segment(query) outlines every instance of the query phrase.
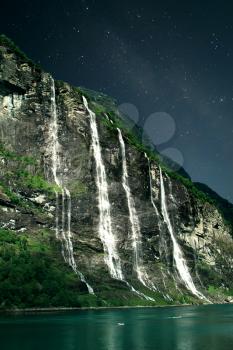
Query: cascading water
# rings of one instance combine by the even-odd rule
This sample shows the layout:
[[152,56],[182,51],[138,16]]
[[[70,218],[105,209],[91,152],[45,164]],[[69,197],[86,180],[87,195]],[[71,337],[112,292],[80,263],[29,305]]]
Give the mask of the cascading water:
[[66,233],[67,233],[66,239],[67,237],[67,242],[69,254],[69,264],[72,268],[75,273],[79,276],[81,281],[87,285],[88,291],[90,294],[94,294],[94,290],[93,289],[87,282],[84,276],[77,268],[77,266],[74,258],[73,251],[72,237],[71,230],[71,209],[72,211],[71,198],[70,192],[66,187],[64,188],[67,200],[67,229]]
[[95,113],[89,108],[88,103],[85,97],[83,96],[84,105],[90,117],[90,124],[92,141],[92,145],[96,166],[96,183],[98,191],[99,217],[99,235],[102,242],[105,254],[105,261],[108,267],[111,276],[116,279],[124,280],[122,271],[120,258],[117,251],[117,243],[114,235],[112,231],[111,209],[108,194],[108,186],[105,168],[102,158],[98,132]]
[[132,237],[132,241],[134,257],[134,268],[137,274],[137,277],[142,284],[149,289],[156,291],[157,289],[149,279],[141,263],[141,256],[140,258],[141,250],[141,244],[142,246],[141,237],[140,226],[138,217],[135,206],[134,200],[131,194],[131,191],[129,186],[128,177],[128,172],[126,158],[125,144],[122,135],[121,131],[118,127],[119,144],[120,143],[122,159],[122,169],[123,167],[122,176],[122,184],[126,194],[127,201],[131,226]]
[[73,246],[71,238],[71,198],[69,190],[65,187],[63,185],[58,175],[58,171],[60,167],[60,158],[59,153],[60,145],[58,141],[58,129],[57,114],[56,105],[55,84],[53,78],[52,81],[51,106],[52,121],[50,124],[50,128],[49,132],[51,143],[51,154],[52,172],[55,183],[61,191],[62,202],[61,225],[59,225],[59,194],[56,190],[56,238],[61,240],[62,246],[62,254],[66,263],[68,263],[76,274],[77,274],[82,282],[86,284],[89,293],[94,294],[92,287],[86,282],[85,278],[81,272],[77,268],[73,253]]
[[[152,185],[151,170],[150,161],[146,153],[143,154],[145,154],[145,158],[146,158],[148,162],[149,173],[149,177],[150,193],[150,199],[153,207],[157,216],[158,217],[159,217],[159,213],[154,201],[153,196],[153,189]],[[160,227],[160,224],[159,225]]]
[[[150,193],[150,197],[151,203],[155,211],[156,216],[158,219],[158,225],[160,232],[161,230],[161,224],[159,212],[154,201],[153,196],[153,191],[152,180],[151,169],[150,160],[146,153],[144,153],[146,158],[148,162],[149,178]],[[163,283],[166,290],[165,277],[161,266],[161,272],[163,280]],[[172,299],[168,294],[164,294],[162,293],[165,299],[172,300]],[[165,247],[165,251],[166,249],[168,247]]]
[[111,215],[110,208],[110,204],[108,196],[108,187],[105,169],[101,154],[101,150],[96,120],[96,116],[94,112],[89,109],[88,103],[85,97],[83,96],[84,105],[89,114],[90,118],[91,133],[92,139],[92,144],[93,152],[96,164],[96,181],[98,192],[99,211],[100,215],[99,224],[99,235],[103,244],[105,255],[105,261],[109,269],[110,273],[112,277],[120,280],[126,284],[130,289],[133,292],[140,297],[150,301],[154,301],[154,299],[137,290],[130,284],[125,280],[122,272],[120,258],[117,251],[115,238],[112,231]]
[[187,289],[191,291],[193,295],[197,296],[199,298],[208,302],[210,301],[200,292],[199,292],[195,286],[189,271],[184,257],[181,249],[175,237],[169,216],[166,203],[166,197],[163,178],[162,171],[160,167],[160,175],[161,197],[161,208],[164,220],[167,226],[173,245],[173,256],[176,268],[180,277]]
[[[52,82],[51,103],[51,110],[52,120],[49,126],[50,127],[49,131],[49,135],[51,140],[51,158],[52,168],[51,166],[53,178],[58,188],[60,188],[60,182],[57,176],[57,170],[60,165],[60,157],[58,157],[59,144],[58,141],[58,130],[57,117],[55,93],[55,84],[53,79],[52,78]],[[56,238],[59,238],[59,198],[57,190],[56,193]]]

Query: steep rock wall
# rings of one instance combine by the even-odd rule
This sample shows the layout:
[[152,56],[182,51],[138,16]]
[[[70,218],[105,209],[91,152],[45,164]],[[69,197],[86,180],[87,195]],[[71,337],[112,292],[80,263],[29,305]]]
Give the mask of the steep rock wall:
[[[193,302],[218,302],[231,301],[232,285],[233,245],[229,227],[225,224],[222,216],[214,206],[197,198],[180,182],[163,170],[163,177],[167,208],[173,231],[189,272],[197,289],[206,296],[205,300],[192,294],[180,276],[174,258],[173,243],[161,209],[161,183],[159,163],[130,142],[124,129],[121,129],[125,146],[129,185],[140,227],[140,263],[144,283],[139,279],[135,269],[133,248],[132,227],[126,193],[122,183],[123,162],[118,130],[115,123],[119,115],[116,110],[108,112],[108,107],[98,104],[85,93],[91,110],[97,111],[96,119],[101,149],[101,154],[107,178],[112,228],[123,274],[123,279],[112,279],[108,268],[99,230],[99,220],[100,216],[96,178],[96,162],[93,151],[90,124],[90,116],[83,102],[83,91],[62,82],[55,82],[55,95],[57,123],[58,159],[57,172],[63,187],[69,190],[71,197],[71,236],[73,255],[77,267],[94,290],[95,295],[70,302],[58,298],[52,305],[112,305],[159,304]],[[5,45],[0,47],[0,112],[1,160],[0,222],[3,232],[26,238],[29,250],[36,255],[35,245],[54,246],[52,256],[73,279],[72,288],[78,296],[88,296],[87,286],[76,272],[63,261],[61,252],[64,241],[62,233],[67,234],[67,216],[68,198],[62,196],[61,188],[56,187],[52,166],[52,150],[54,140],[51,136],[51,124],[54,120],[53,99],[53,81],[52,77],[21,57],[10,48]],[[59,222],[59,236],[56,240],[56,226]],[[30,303],[38,306],[38,298]],[[24,306],[29,303],[26,301],[18,305]],[[64,289],[69,290],[65,284]]]

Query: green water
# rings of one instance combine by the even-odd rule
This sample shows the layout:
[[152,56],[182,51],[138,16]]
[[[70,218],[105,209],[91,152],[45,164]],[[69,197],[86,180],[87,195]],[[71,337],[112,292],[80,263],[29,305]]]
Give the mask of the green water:
[[151,349],[182,350],[233,350],[233,305],[211,305],[209,306],[189,307],[155,308],[124,309],[89,311],[82,311],[67,313],[40,315],[0,317],[0,350],[78,350],[83,349],[102,350],[134,350]]

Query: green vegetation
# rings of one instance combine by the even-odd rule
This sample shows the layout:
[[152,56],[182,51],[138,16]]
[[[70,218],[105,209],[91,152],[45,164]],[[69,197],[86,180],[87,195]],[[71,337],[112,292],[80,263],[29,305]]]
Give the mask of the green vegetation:
[[206,185],[201,183],[195,183],[195,185],[199,190],[208,195],[212,200],[212,201],[219,210],[223,217],[226,224],[231,227],[231,230],[233,236],[233,204],[231,203],[227,200],[218,195],[218,194]]
[[1,182],[0,183],[0,191],[6,195],[13,204],[17,205],[21,202],[21,198],[18,194],[13,191],[5,184]]
[[[4,174],[0,180],[0,186],[2,190],[9,198],[14,204],[20,204],[21,198],[16,192],[21,189],[28,189],[40,191],[45,192],[49,195],[54,195],[55,191],[60,193],[60,188],[55,184],[48,183],[40,174],[32,174],[26,169],[31,166],[36,167],[37,161],[32,157],[19,155],[5,148],[4,144],[0,144],[0,156],[6,163],[5,170]],[[9,168],[10,170],[6,170]]]
[[[100,119],[103,125],[104,124],[111,132],[116,133],[116,129],[119,128],[122,132],[125,138],[128,142],[128,143],[134,147],[140,152],[146,152],[150,158],[160,162],[159,155],[154,152],[156,151],[153,151],[144,144],[142,142],[139,136],[136,132],[127,126],[119,116],[117,116],[115,111],[107,111],[100,107],[101,106],[95,103],[91,105],[92,108],[96,115],[103,118]],[[101,114],[105,113],[110,120],[109,120],[104,116]]]
[[41,69],[39,65],[34,63],[31,59],[29,59],[27,55],[9,38],[5,35],[4,34],[0,34],[0,46],[4,46],[6,47],[16,54],[21,60],[38,69]]
[[233,296],[233,289],[229,289],[228,287],[228,289],[221,287],[217,287],[213,285],[209,285],[208,288],[208,293],[213,296],[223,295],[228,296]]
[[[124,123],[123,119],[118,116],[116,110],[109,110],[103,105],[99,103],[90,101],[92,110],[94,111],[97,116],[99,116],[100,120],[109,130],[111,132],[115,134],[117,128],[121,129],[123,135],[130,145],[136,148],[139,152],[146,153],[150,160],[156,161],[160,166],[164,172],[165,172],[172,178],[182,183],[195,198],[204,203],[207,202],[211,204],[215,204],[214,200],[210,196],[199,189],[191,180],[168,168],[162,161],[160,155],[143,143],[140,138],[136,131],[131,129],[127,127],[126,123]],[[83,90],[79,89],[79,92],[83,94]],[[106,119],[106,114],[107,115],[110,120]],[[86,96],[89,100],[91,98]]]
[[[209,265],[208,265],[202,261],[203,262],[198,262],[196,267],[199,273],[202,277],[202,281],[205,286],[211,285],[212,286],[221,286],[224,281],[224,276],[219,275],[215,270],[211,269]],[[230,283],[231,283],[231,281],[227,281]]]
[[[116,134],[116,128],[121,129],[123,135],[128,142],[140,152],[146,153],[150,160],[154,160],[162,169],[165,172],[173,179],[182,183],[195,198],[203,203],[207,202],[217,207],[223,216],[227,225],[231,227],[233,235],[232,205],[228,203],[224,203],[211,193],[198,184],[194,184],[183,170],[179,172],[174,171],[167,165],[165,165],[160,155],[142,142],[141,137],[141,131],[139,127],[133,129],[127,126],[127,120],[122,117],[117,109],[115,100],[104,94],[81,87],[74,88],[80,94],[85,96],[90,104],[91,108],[100,119],[101,123],[107,127],[111,133]],[[106,114],[109,119],[106,118]]]
[[0,229],[0,305],[1,309],[10,308],[61,306],[86,306],[97,305],[96,297],[87,294],[83,285],[79,283],[77,277],[63,261],[59,249],[54,240],[48,233],[30,233],[30,235],[20,234],[20,235],[13,231]]
[[69,188],[71,192],[72,195],[77,195],[77,196],[82,194],[87,193],[88,189],[88,188],[83,182],[76,180],[78,181],[74,181],[69,184]]
[[[55,240],[54,233],[48,229],[38,230],[39,225],[35,225],[38,231],[24,232],[18,232],[7,229],[0,229],[0,308],[4,309],[9,308],[64,306],[70,307],[89,306],[108,306],[165,305],[169,304],[160,293],[152,292],[133,281],[136,288],[155,299],[155,301],[147,301],[132,293],[129,288],[118,281],[114,283],[121,283],[120,287],[107,279],[103,282],[100,275],[93,278],[99,278],[98,283],[93,282],[93,286],[96,287],[96,296],[88,294],[85,286],[78,277],[64,261],[60,251],[62,243]],[[5,146],[0,144],[0,157],[3,162],[0,181],[0,192],[14,204],[23,207],[30,206],[30,213],[37,222],[48,223],[45,211],[41,207],[35,216],[36,209],[32,203],[25,198],[30,198],[31,191],[38,191],[45,192],[48,197],[60,191],[59,187],[46,181],[43,177],[39,168],[37,160],[29,156],[23,156],[9,150]],[[155,161],[173,179],[182,183],[195,198],[202,202],[208,202],[212,204],[216,204],[215,198],[193,184],[191,180],[173,171],[162,162],[158,153],[142,143],[139,127],[132,129],[120,115],[111,99],[104,95],[95,93],[82,88],[75,88],[74,91],[85,96],[90,102],[90,106],[99,118],[100,122],[108,128],[109,133],[117,139],[117,128],[121,129],[123,135],[126,141],[138,151],[147,154],[150,160]],[[199,268],[205,284],[209,286],[208,290],[211,295],[217,294],[221,290],[217,286],[222,284],[226,281],[207,265],[202,264]],[[5,46],[15,53],[24,61],[34,66],[33,62],[9,39],[5,35],[0,35],[0,44]],[[84,183],[76,181],[70,184],[71,195],[79,195],[87,193],[88,187]],[[171,288],[173,300],[182,304],[196,302],[196,299],[188,295],[181,295],[175,290]],[[221,252],[227,251],[225,256],[229,256],[232,249],[231,245],[227,246],[222,241]],[[232,295],[231,284],[228,285],[227,295]],[[228,275],[226,271],[224,278]]]
[[5,160],[19,161],[20,162],[25,166],[30,165],[36,165],[36,161],[33,157],[27,156],[22,156],[15,153],[9,150],[7,150],[3,144],[0,144],[0,157]]
[[[132,131],[132,129],[127,128],[126,123],[117,115],[117,111],[114,100],[106,95],[80,87],[74,87],[75,91],[84,96],[90,101],[91,107],[96,114],[101,117],[101,121],[113,132],[115,132],[117,127],[121,129],[125,138],[127,139],[128,143],[135,147],[138,151],[147,153],[148,157],[152,160],[155,160],[170,177],[182,183],[195,198],[203,202],[208,202],[211,204],[217,204],[209,194],[203,191],[192,183],[192,181],[168,168],[161,160],[159,154],[152,150],[142,143],[136,132]],[[15,44],[13,41],[3,34],[0,34],[0,45],[7,47],[18,55],[22,59],[30,64],[35,65]],[[38,185],[39,189],[51,191],[53,189],[47,185],[38,178],[31,178],[27,180],[32,189]],[[0,155],[4,157],[5,156],[9,159],[18,160],[16,155],[10,153],[12,152],[4,151],[0,144]],[[32,165],[30,157],[25,157],[24,162]],[[225,222],[233,227],[231,220],[227,217]],[[106,119],[106,113],[113,123]],[[23,157],[20,158],[23,162]],[[224,210],[221,211],[224,215]]]
[[215,286],[211,285],[209,285],[208,288],[208,292],[210,295],[214,295],[217,294],[218,290]]
[[89,97],[85,90],[80,87],[74,87],[74,89],[77,93],[82,95],[82,96],[86,97],[87,100],[89,100]]
[[108,291],[103,291],[101,294],[102,305],[100,306],[107,306],[111,307],[111,306],[115,307],[126,306],[132,307],[137,306],[149,306],[168,305],[168,301],[167,303],[159,294],[157,296],[153,294],[155,301],[150,301],[139,297],[128,290],[129,291],[122,291],[111,289]]
[[215,203],[213,199],[207,194],[198,189],[193,182],[189,179],[182,176],[181,175],[166,168],[165,169],[166,173],[170,176],[169,177],[174,179],[182,183],[189,191],[195,198],[204,203],[207,202],[214,205]]
[[41,191],[49,193],[54,194],[55,190],[57,192],[60,192],[60,187],[55,184],[51,184],[44,180],[42,176],[38,175],[33,175],[26,171],[20,170],[15,173],[15,175],[21,180],[19,184],[20,185],[21,185],[30,189],[35,190]]
[[30,232],[18,233],[10,230],[0,229],[0,309],[35,307],[77,307],[100,306],[111,306],[166,305],[167,303],[159,293],[153,293],[147,290],[145,292],[155,298],[155,302],[151,301],[147,301],[135,295],[124,285],[118,288],[113,284],[121,282],[114,281],[105,285],[101,280],[97,287],[96,297],[88,294],[85,287],[79,280],[77,276],[65,263],[60,252],[60,244],[54,240],[54,233],[48,230],[43,230],[35,232]]

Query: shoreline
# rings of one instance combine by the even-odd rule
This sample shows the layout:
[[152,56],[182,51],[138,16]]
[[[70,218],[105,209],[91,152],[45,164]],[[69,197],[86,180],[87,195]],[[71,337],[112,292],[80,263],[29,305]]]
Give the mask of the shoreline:
[[58,312],[64,313],[62,312],[77,311],[87,311],[92,310],[96,311],[101,310],[116,310],[120,309],[124,310],[131,309],[154,308],[165,308],[195,306],[221,305],[228,305],[224,303],[223,304],[219,303],[221,304],[183,304],[165,305],[143,306],[140,305],[136,306],[116,306],[88,307],[54,307],[36,308],[12,309],[0,310],[0,315],[15,315],[44,314],[50,314]]

